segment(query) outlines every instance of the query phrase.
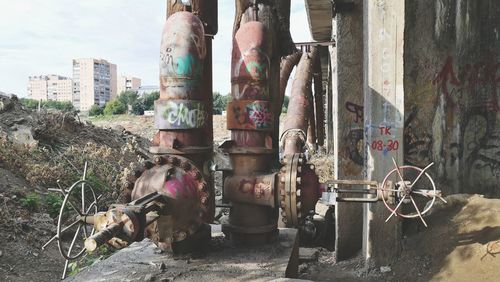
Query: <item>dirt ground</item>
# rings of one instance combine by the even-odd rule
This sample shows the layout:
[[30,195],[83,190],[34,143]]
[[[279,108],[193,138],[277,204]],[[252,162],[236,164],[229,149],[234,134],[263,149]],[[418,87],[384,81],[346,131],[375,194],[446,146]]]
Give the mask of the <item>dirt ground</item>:
[[41,250],[42,245],[51,237],[55,230],[56,226],[51,218],[45,213],[35,213],[31,214],[27,211],[22,209],[16,208],[17,204],[15,200],[26,191],[34,190],[28,183],[0,166],[0,239],[0,281],[57,281],[62,273],[63,261],[59,254],[55,244],[50,245],[45,251]]
[[438,203],[432,214],[425,218],[430,227],[426,228],[418,221],[408,222],[405,226],[405,235],[402,243],[403,251],[393,264],[380,269],[367,270],[364,266],[363,259],[359,256],[350,260],[344,261],[334,264],[333,253],[321,250],[318,262],[301,265],[301,278],[317,281],[454,281],[500,281],[500,199],[488,199],[478,195],[452,195],[445,198],[449,204]]
[[[453,195],[447,197],[449,204],[445,205],[438,203],[432,214],[425,218],[430,228],[424,228],[419,221],[406,222],[404,226],[405,237],[402,242],[402,253],[392,264],[380,269],[365,269],[363,258],[359,256],[350,260],[335,263],[333,253],[320,248],[318,261],[303,263],[300,267],[300,278],[318,281],[500,281],[500,199],[487,199],[477,195]],[[0,239],[0,281],[57,281],[60,277],[63,264],[54,244],[46,251],[42,252],[39,247],[54,234],[55,227],[54,222],[46,212],[28,211],[19,207],[20,199],[30,192],[45,193],[47,188],[28,182],[15,166],[23,164],[16,163],[8,165],[4,155],[0,155]],[[32,128],[34,140],[43,143],[58,142],[58,150],[63,150],[66,143],[81,139],[84,142],[95,140],[98,144],[116,143],[117,150],[128,141],[119,132],[131,131],[126,136],[139,135],[149,140],[156,131],[152,117],[121,116],[110,120],[97,120],[91,121],[96,127],[71,120],[69,128],[71,132],[63,136],[47,135],[48,129],[38,122],[40,120],[22,119],[11,113],[8,118],[1,118],[2,110],[0,110],[0,132],[9,138],[17,129],[8,123],[25,125]],[[312,158],[321,181],[333,176],[332,155],[321,154]],[[229,137],[229,133],[225,128],[225,116],[214,116],[214,133],[216,144]],[[68,124],[64,118],[57,123]]]

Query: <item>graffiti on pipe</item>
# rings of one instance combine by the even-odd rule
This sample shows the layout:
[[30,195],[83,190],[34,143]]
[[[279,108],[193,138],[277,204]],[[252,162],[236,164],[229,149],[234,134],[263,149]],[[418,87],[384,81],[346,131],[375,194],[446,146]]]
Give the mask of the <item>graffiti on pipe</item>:
[[205,106],[202,102],[198,101],[172,100],[163,101],[159,100],[155,102],[155,118],[156,126],[160,129],[187,129],[200,128],[204,126],[208,117]]
[[236,100],[232,101],[228,104],[227,119],[228,129],[245,129],[264,130],[268,130],[272,129],[273,121],[273,116],[272,112],[270,108],[270,103],[266,101],[256,101]]
[[232,81],[233,87],[232,91],[233,95],[236,99],[257,99],[267,97],[269,96],[267,84],[267,79],[269,75],[269,70],[270,62],[268,56],[259,48],[252,48],[243,52],[242,57],[235,64]]
[[241,180],[239,185],[238,190],[245,194],[250,194],[254,195],[255,198],[259,199],[271,194],[271,183],[266,183],[262,181],[264,180],[259,181],[258,182],[256,178],[250,180],[244,179]]

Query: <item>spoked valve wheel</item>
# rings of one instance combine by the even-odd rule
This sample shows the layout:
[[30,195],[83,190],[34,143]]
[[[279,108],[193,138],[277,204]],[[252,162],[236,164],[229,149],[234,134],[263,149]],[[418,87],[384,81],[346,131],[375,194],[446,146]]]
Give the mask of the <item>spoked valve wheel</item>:
[[[431,176],[425,171],[433,165],[433,163],[430,164],[423,169],[415,166],[404,165],[399,167],[393,157],[394,168],[385,177],[380,188],[384,195],[394,195],[394,203],[389,203],[386,197],[382,197],[385,206],[391,213],[386,220],[386,222],[394,215],[403,217],[404,218],[420,218],[423,224],[427,227],[427,224],[422,216],[430,211],[436,200],[438,198],[445,202],[446,202],[441,196],[441,192],[437,190],[434,182]],[[428,189],[415,189],[416,185],[418,181],[426,178],[427,180]],[[430,199],[424,208],[420,208],[417,204],[418,200],[414,200],[423,197]],[[412,181],[405,180],[403,177],[404,173],[418,173],[417,177]],[[402,210],[402,204],[411,204],[415,211],[411,213],[403,212]],[[397,179],[394,190],[390,185],[387,187],[388,181],[394,178]]]
[[60,254],[66,260],[62,277],[65,279],[69,261],[74,260],[82,256],[85,252],[84,243],[86,239],[94,234],[93,217],[98,211],[98,201],[100,197],[97,197],[93,188],[87,180],[85,180],[87,171],[87,164],[86,162],[82,179],[76,182],[67,189],[60,187],[48,190],[60,193],[64,198],[62,202],[59,214],[56,233],[41,249],[45,249],[52,241],[56,240]]
[[78,258],[84,254],[85,250],[84,243],[85,239],[93,235],[94,231],[93,225],[86,224],[87,218],[93,217],[98,211],[97,203],[98,199],[95,194],[95,192],[88,182],[84,180],[81,180],[76,182],[67,190],[59,213],[56,236],[60,254],[67,260],[73,260]]

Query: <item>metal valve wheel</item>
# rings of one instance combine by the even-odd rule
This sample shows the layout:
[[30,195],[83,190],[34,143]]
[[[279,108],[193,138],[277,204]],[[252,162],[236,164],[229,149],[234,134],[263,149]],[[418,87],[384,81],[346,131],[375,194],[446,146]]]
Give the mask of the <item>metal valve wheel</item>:
[[[65,191],[65,196],[59,214],[56,234],[58,247],[61,254],[66,260],[73,260],[83,255],[85,251],[84,244],[85,239],[93,235],[94,231],[93,225],[88,225],[85,221],[85,217],[91,217],[98,212],[97,203],[98,199],[95,194],[95,192],[87,180],[79,180],[72,185],[69,189]],[[65,240],[70,238],[70,241]]]
[[82,256],[85,252],[84,242],[86,238],[91,237],[94,233],[94,228],[92,224],[88,224],[89,221],[92,222],[93,217],[98,211],[98,201],[100,197],[96,197],[94,189],[86,179],[87,169],[87,164],[86,162],[82,179],[74,183],[67,189],[60,187],[57,189],[49,189],[49,191],[60,193],[64,198],[59,213],[56,233],[42,248],[43,251],[50,243],[56,240],[60,254],[66,260],[62,277],[63,280],[66,276],[67,269],[70,260],[74,260]]
[[[433,165],[433,163],[430,164],[423,169],[415,166],[404,165],[399,167],[393,157],[393,162],[396,167],[387,173],[379,189],[386,195],[394,195],[394,203],[389,203],[386,197],[382,197],[383,202],[386,207],[391,213],[386,220],[386,222],[394,215],[403,217],[404,218],[415,218],[419,217],[427,228],[427,224],[422,216],[430,211],[436,200],[437,197],[444,202],[446,202],[441,196],[441,192],[437,190],[434,182],[431,176],[425,171]],[[428,180],[429,189],[415,189],[417,182],[424,177]],[[423,209],[419,208],[415,199],[415,197],[424,197],[430,200]],[[412,181],[408,181],[403,178],[403,172],[414,172],[418,173],[417,177]],[[413,213],[406,213],[401,211],[402,204],[410,204],[410,202],[415,210]],[[393,181],[396,189],[388,188],[388,181],[395,176],[400,181]]]

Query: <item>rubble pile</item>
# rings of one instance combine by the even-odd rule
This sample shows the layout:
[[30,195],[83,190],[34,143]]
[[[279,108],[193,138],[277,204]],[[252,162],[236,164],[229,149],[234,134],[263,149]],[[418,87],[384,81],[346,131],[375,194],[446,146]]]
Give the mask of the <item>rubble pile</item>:
[[[48,188],[62,187],[66,188],[81,178],[85,162],[88,162],[87,179],[98,194],[102,195],[99,205],[103,210],[109,204],[117,201],[123,184],[134,165],[148,157],[148,141],[125,130],[116,130],[98,127],[88,122],[80,120],[77,113],[52,110],[33,111],[23,106],[16,96],[0,93],[0,237],[6,238],[0,245],[0,281],[24,281],[36,279],[43,269],[51,270],[42,280],[56,280],[60,273],[61,261],[54,245],[52,250],[41,252],[41,246],[54,234],[56,219],[62,200],[60,195],[49,192]],[[27,262],[34,267],[28,269],[23,262]]]

